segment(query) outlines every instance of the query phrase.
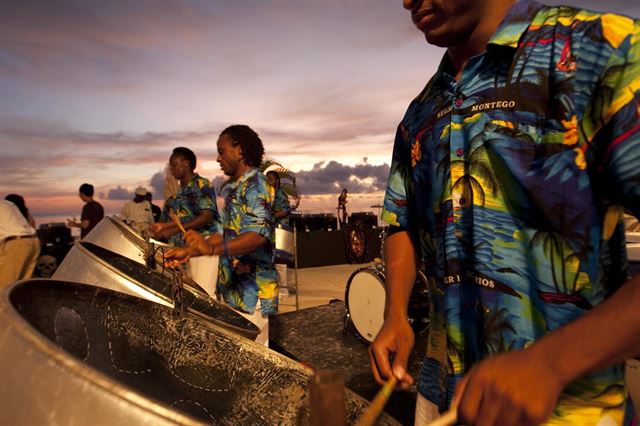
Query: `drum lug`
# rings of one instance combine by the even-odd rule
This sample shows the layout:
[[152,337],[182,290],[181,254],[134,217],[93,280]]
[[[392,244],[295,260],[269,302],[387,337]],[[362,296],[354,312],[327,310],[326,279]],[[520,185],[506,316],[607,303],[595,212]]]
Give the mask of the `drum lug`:
[[343,334],[346,334],[347,332],[348,324],[350,320],[350,314],[347,312],[345,315],[343,323]]

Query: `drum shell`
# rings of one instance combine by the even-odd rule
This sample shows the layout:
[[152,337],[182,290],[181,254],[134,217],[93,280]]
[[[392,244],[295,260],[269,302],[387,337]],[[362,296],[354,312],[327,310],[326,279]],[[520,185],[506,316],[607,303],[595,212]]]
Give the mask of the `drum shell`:
[[[0,356],[3,379],[0,383],[4,424],[168,425],[173,424],[282,424],[296,423],[298,412],[303,412],[310,371],[289,359],[246,339],[242,339],[212,324],[204,324],[189,315],[174,319],[170,309],[147,301],[107,290],[52,280],[27,280],[12,285],[3,295],[0,305],[0,323],[3,346]],[[347,390],[347,411],[350,422],[359,416],[368,404],[363,399]],[[266,419],[251,412],[256,386],[265,396],[267,405],[274,401],[273,412],[262,412]],[[218,391],[197,372],[214,371],[208,377],[215,378],[219,373],[229,384],[226,389]],[[60,321],[62,311],[73,312],[82,328],[74,327],[73,321]],[[86,340],[87,355],[78,353],[76,342]],[[150,370],[131,371],[128,363],[139,363]],[[393,419],[383,415],[382,424],[394,424]],[[185,407],[185,402],[194,403]]]
[[275,229],[275,240],[274,261],[275,263],[292,265],[295,258],[295,234],[292,228],[285,225],[279,224]]
[[[52,279],[95,286],[120,292],[154,302],[169,307],[174,307],[170,292],[165,293],[152,289],[147,284],[128,275],[91,251],[92,243],[77,241],[53,275]],[[229,307],[211,298],[207,294],[185,284],[183,292],[192,299],[197,299],[198,305],[203,307],[203,311],[194,308],[194,313],[223,327],[255,341],[260,331],[254,324]],[[149,279],[163,279],[170,285],[169,278],[148,270],[145,266],[132,261],[130,266],[137,266],[141,272],[145,272]],[[222,313],[227,321],[212,315],[207,315],[208,311]],[[121,256],[103,248],[97,248],[116,258]],[[138,275],[146,275],[142,273]]]

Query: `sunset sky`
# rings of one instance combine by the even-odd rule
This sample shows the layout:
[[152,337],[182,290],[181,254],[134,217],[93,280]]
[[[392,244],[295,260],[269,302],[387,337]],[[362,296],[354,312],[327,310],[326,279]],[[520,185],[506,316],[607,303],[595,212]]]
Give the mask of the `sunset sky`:
[[[78,215],[82,205],[76,193],[81,182],[94,183],[98,199],[110,214],[117,212],[139,184],[154,190],[154,199],[161,201],[162,171],[174,146],[189,146],[199,158],[198,172],[211,180],[222,175],[215,160],[215,142],[221,130],[231,124],[248,124],[261,135],[269,157],[275,158],[297,174],[303,200],[299,209],[304,212],[333,212],[340,189],[345,186],[352,195],[350,211],[363,211],[382,200],[395,129],[412,97],[419,92],[440,61],[443,50],[428,45],[398,0],[197,0],[95,0],[1,0],[0,5],[0,152],[0,197],[12,192],[23,195],[39,223],[55,216]],[[634,0],[565,2],[600,10],[605,8],[635,17],[640,16],[640,2]]]

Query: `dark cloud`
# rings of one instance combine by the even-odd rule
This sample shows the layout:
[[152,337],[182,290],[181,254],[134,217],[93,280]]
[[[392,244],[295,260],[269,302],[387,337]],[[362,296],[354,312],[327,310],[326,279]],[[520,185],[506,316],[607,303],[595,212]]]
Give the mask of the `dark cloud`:
[[127,189],[120,186],[115,187],[117,188],[109,189],[107,193],[106,199],[113,200],[128,200],[133,198],[134,193],[127,190]]
[[356,193],[366,193],[382,191],[385,189],[390,167],[387,164],[379,165],[368,164],[365,157],[362,163],[354,166],[345,165],[334,161],[316,163],[312,169],[308,171],[295,172],[297,186],[302,194],[307,195],[334,194],[332,193],[340,192],[342,188],[347,188],[349,192]]
[[164,185],[164,172],[161,171],[156,173],[151,177],[150,182],[151,189],[152,195],[154,199],[162,199],[163,195]]

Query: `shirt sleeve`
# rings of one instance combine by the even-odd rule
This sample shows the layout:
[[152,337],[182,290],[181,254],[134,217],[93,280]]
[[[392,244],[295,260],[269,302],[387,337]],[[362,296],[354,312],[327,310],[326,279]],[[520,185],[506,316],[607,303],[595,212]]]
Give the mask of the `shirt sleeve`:
[[279,191],[281,204],[281,211],[285,211],[288,214],[292,213],[291,212],[291,208],[289,200],[287,194],[280,187]]
[[382,216],[382,220],[386,222],[392,227],[391,231],[398,230],[406,230],[409,226],[409,196],[411,185],[411,159],[407,141],[404,140],[403,136],[402,124],[400,124],[395,138],[391,164],[383,206]]
[[594,127],[599,126],[593,138],[593,145],[599,158],[604,162],[605,180],[605,191],[612,200],[629,209],[636,217],[640,217],[640,35],[640,23],[625,17],[620,17],[613,22],[603,19],[602,25],[606,40],[615,48],[607,63],[594,96],[590,113]]

